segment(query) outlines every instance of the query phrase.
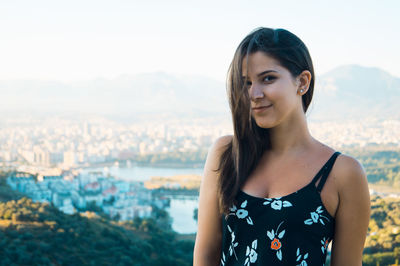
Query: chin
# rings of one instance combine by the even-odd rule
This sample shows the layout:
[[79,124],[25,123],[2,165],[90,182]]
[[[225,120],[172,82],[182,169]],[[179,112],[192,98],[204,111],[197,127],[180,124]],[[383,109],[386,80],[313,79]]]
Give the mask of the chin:
[[255,119],[255,121],[258,127],[266,129],[268,128],[272,128],[276,126],[276,124],[270,121],[264,121]]

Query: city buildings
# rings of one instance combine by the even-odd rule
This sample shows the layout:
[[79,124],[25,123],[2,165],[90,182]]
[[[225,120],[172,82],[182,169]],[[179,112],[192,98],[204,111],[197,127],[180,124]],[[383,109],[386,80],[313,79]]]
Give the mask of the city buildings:
[[45,202],[51,203],[56,207],[65,213],[70,214],[79,211],[85,211],[98,207],[112,218],[116,218],[120,220],[130,220],[136,217],[147,217],[151,215],[152,207],[152,202],[158,206],[162,206],[163,199],[152,198],[151,190],[145,189],[142,182],[128,182],[117,180],[112,177],[106,177],[99,172],[91,172],[84,174],[78,174],[72,178],[70,173],[55,175],[47,175],[48,172],[59,172],[59,169],[36,169],[32,166],[28,172],[13,172],[7,179],[7,183],[12,189],[17,190],[25,194],[34,201]]

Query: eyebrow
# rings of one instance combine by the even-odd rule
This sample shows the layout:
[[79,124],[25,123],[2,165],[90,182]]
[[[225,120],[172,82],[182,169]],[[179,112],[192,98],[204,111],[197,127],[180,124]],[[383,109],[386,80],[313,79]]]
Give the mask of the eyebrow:
[[[277,71],[273,70],[267,70],[262,72],[258,74],[257,73],[257,77],[259,77],[265,74],[272,72],[279,73]],[[245,76],[241,77],[245,79],[247,77]]]

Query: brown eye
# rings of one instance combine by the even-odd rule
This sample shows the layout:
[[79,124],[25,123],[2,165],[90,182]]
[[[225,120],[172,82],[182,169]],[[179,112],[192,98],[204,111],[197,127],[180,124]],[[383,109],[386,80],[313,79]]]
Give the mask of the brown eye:
[[268,82],[270,82],[276,79],[276,77],[272,76],[268,76],[264,77],[263,81]]
[[252,84],[251,81],[243,81],[243,85],[244,83],[243,87],[247,89],[249,89],[250,88]]

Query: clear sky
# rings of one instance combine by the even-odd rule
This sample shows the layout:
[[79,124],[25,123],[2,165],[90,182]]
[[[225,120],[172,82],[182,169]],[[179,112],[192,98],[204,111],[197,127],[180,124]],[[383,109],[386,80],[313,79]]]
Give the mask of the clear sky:
[[237,46],[247,33],[259,26],[288,29],[300,37],[307,44],[313,59],[317,75],[322,74],[340,65],[347,64],[355,64],[379,67],[400,78],[400,39],[399,35],[400,23],[400,0],[326,1],[322,0],[314,1],[225,0],[177,1],[89,0],[0,0],[0,79],[33,79],[71,81],[98,78],[112,78],[122,74],[130,74],[159,71],[178,74],[193,74],[207,76],[224,82],[230,61]]

